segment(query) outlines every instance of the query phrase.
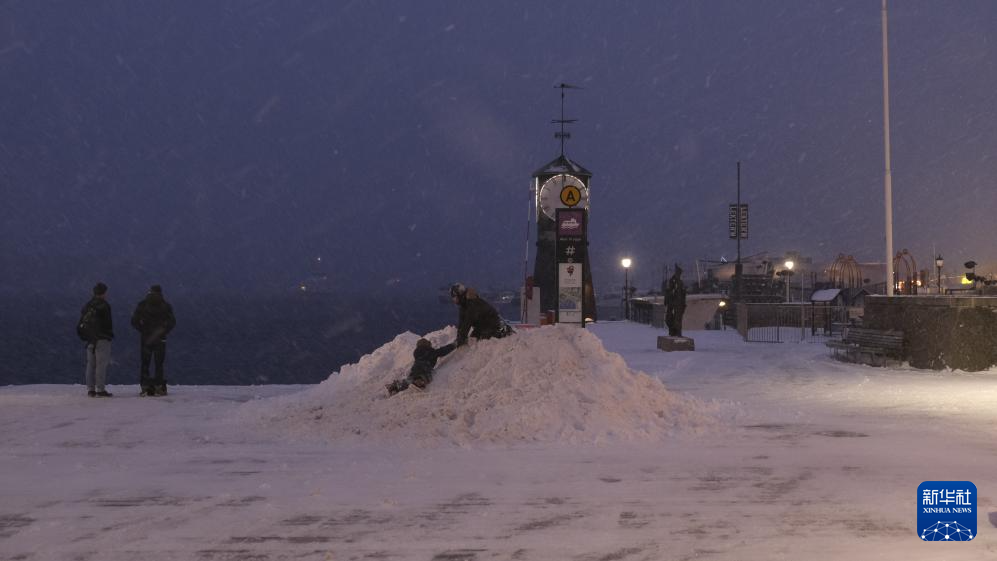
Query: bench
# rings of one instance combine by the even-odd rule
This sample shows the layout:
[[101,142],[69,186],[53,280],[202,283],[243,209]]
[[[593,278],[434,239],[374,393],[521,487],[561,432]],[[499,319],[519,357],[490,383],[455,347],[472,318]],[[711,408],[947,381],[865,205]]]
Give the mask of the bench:
[[836,359],[866,364],[874,366],[884,366],[901,362],[904,356],[904,332],[897,330],[883,330],[859,327],[849,327],[844,330],[842,339],[826,341],[826,345],[832,349]]

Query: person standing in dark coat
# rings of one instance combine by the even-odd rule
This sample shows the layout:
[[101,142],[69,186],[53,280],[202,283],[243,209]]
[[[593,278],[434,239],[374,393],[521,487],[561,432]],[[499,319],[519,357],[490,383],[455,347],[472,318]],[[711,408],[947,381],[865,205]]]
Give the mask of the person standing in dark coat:
[[458,283],[451,286],[450,293],[452,299],[459,309],[458,333],[456,343],[458,347],[467,343],[468,336],[472,335],[477,339],[500,338],[509,334],[510,330],[504,323],[495,308],[479,296],[474,288],[465,288],[462,284]]
[[[160,285],[153,285],[146,296],[137,306],[131,318],[131,325],[141,333],[141,367],[140,374],[141,396],[167,396],[166,381],[164,375],[164,366],[166,350],[166,338],[175,326],[176,322],[172,307],[163,297]],[[155,376],[150,376],[150,363],[155,359]]]
[[85,316],[92,307],[93,320],[93,330],[88,334],[85,377],[89,397],[113,397],[106,389],[107,371],[111,358],[111,342],[114,338],[112,317],[110,304],[106,301],[108,288],[103,282],[97,282],[92,291],[93,296],[81,310],[81,316]]
[[665,317],[665,321],[669,332],[669,336],[682,337],[682,320],[686,306],[686,290],[681,279],[682,269],[676,264],[674,273],[667,283],[664,298],[665,305],[667,306]]
[[429,340],[423,338],[418,341],[413,353],[414,363],[407,378],[394,381],[386,386],[390,396],[407,389],[411,384],[423,390],[432,380],[432,373],[439,358],[447,355],[455,349],[456,345],[452,343],[435,349]]

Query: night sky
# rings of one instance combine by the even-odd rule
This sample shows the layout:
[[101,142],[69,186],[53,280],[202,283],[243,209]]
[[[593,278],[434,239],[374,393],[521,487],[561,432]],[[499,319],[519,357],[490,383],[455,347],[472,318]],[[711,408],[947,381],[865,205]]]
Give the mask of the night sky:
[[[649,288],[660,281],[663,264],[736,257],[736,245],[727,236],[727,207],[736,197],[736,161],[742,161],[742,201],[751,205],[750,233],[741,253],[800,251],[820,263],[844,253],[866,262],[884,259],[881,15],[879,0],[464,2],[158,1],[43,2],[29,0],[0,2],[0,292],[86,293],[97,279],[116,287],[159,283],[175,292],[284,292],[309,275],[325,274],[342,294],[405,290],[428,291],[457,280],[478,286],[515,287],[523,281],[532,173],[560,154],[551,119],[559,118],[561,81],[583,87],[567,93],[566,117],[577,118],[565,153],[592,171],[590,246],[596,291],[619,288],[623,255],[634,258],[633,279]],[[951,2],[904,0],[889,7],[895,250],[908,248],[925,269],[939,251],[953,267],[975,258],[982,273],[997,272],[994,211],[997,198],[997,3],[987,0]]]

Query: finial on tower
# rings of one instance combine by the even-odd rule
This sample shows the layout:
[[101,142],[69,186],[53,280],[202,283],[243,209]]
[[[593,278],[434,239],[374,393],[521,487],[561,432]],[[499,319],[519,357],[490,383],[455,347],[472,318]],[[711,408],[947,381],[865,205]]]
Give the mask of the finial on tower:
[[565,140],[571,137],[570,133],[566,132],[564,124],[576,123],[577,119],[565,119],[564,113],[565,95],[565,89],[583,89],[580,87],[564,83],[554,86],[554,87],[561,90],[561,118],[552,120],[552,124],[560,124],[560,131],[555,133],[554,137],[560,140],[561,150],[561,156],[564,156],[564,150]]

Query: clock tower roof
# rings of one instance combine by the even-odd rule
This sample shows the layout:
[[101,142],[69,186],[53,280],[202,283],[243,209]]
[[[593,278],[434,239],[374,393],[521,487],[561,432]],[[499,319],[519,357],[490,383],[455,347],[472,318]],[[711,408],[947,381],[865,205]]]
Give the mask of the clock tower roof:
[[544,175],[555,175],[565,173],[588,178],[592,177],[592,173],[579,164],[571,160],[562,154],[557,158],[553,160],[541,168],[534,172],[533,176],[538,177]]

